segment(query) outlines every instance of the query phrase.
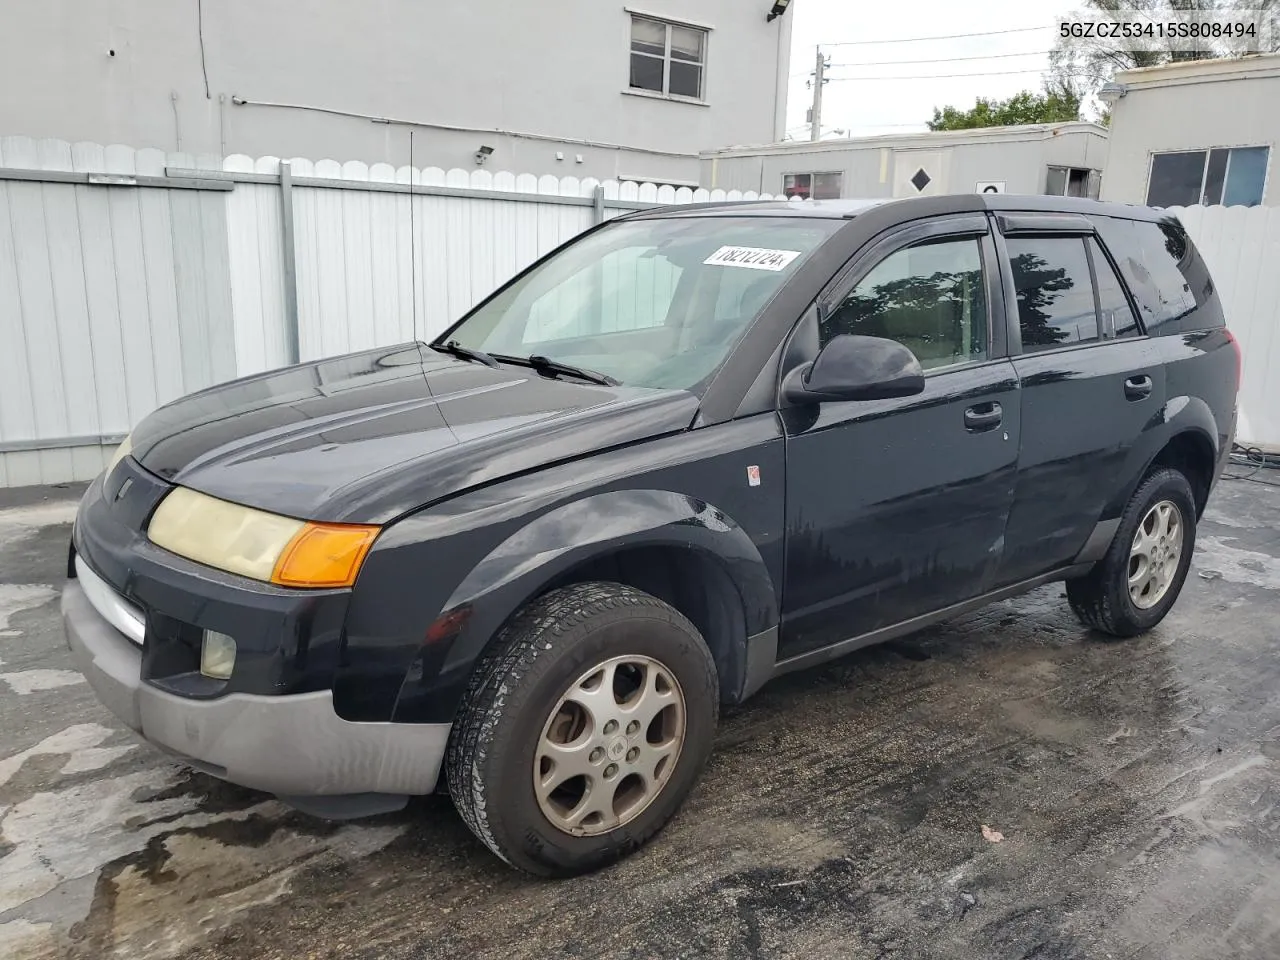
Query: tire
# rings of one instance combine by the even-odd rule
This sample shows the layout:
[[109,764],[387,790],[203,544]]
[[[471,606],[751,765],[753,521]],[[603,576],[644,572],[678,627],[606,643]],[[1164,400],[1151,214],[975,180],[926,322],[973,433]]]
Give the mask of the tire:
[[[1120,524],[1108,551],[1088,575],[1066,581],[1067,595],[1072,610],[1085,625],[1105,634],[1122,638],[1131,637],[1148,631],[1163,619],[1176,601],[1187,575],[1195,543],[1196,511],[1191,487],[1183,474],[1172,468],[1161,468],[1152,472],[1137,488],[1123,512]],[[1180,534],[1171,536],[1164,553],[1165,570],[1170,572],[1162,593],[1150,589],[1140,604],[1130,591],[1130,573],[1143,571],[1141,558],[1130,556],[1138,548],[1135,537],[1156,508],[1171,505],[1176,511]],[[1177,561],[1172,560],[1172,541],[1177,541]]]
[[[446,759],[447,781],[460,817],[489,849],[512,866],[541,876],[569,876],[591,871],[617,861],[641,846],[667,822],[691,791],[709,756],[718,717],[718,679],[713,658],[698,631],[674,608],[642,591],[616,583],[595,582],[565,586],[534,600],[501,630],[475,670],[452,731]],[[567,780],[550,792],[546,786],[581,766],[589,772]],[[622,706],[617,702],[627,683],[638,684]],[[642,708],[660,711],[641,729]],[[609,734],[607,716],[620,724]],[[583,818],[582,809],[604,806]],[[578,787],[590,784],[575,804]],[[614,678],[605,697],[605,676]],[[565,753],[555,746],[571,739]],[[625,712],[637,703],[635,718]]]

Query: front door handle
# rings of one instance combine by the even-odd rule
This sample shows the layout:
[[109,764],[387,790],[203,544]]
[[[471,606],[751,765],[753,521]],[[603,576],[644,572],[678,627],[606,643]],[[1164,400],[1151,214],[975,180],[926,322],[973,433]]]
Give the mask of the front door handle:
[[964,411],[964,420],[966,431],[973,433],[984,432],[998,427],[1002,421],[1002,409],[999,402],[992,401],[971,406]]
[[1125,379],[1124,389],[1126,398],[1131,401],[1138,401],[1146,398],[1151,394],[1153,387],[1152,377],[1145,375],[1136,375]]

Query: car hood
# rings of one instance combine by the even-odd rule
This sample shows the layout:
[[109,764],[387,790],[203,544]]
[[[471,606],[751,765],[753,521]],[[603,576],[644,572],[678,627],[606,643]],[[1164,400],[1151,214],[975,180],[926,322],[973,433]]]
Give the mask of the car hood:
[[314,362],[239,380],[187,396],[150,414],[133,432],[132,455],[149,471],[165,479],[220,498],[277,513],[311,520],[384,523],[419,507],[483,483],[599,450],[687,429],[700,401],[687,391],[605,386],[543,376],[528,368],[504,364],[499,368],[453,358],[416,343]]

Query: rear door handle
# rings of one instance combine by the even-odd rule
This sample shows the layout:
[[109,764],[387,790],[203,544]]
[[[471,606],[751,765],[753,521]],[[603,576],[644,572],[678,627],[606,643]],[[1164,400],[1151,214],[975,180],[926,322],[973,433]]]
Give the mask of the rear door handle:
[[1002,409],[999,402],[992,401],[971,406],[964,411],[964,420],[966,431],[973,433],[983,432],[993,429],[1002,423]]
[[1151,394],[1153,387],[1152,378],[1146,375],[1136,375],[1125,379],[1124,389],[1126,398],[1131,401],[1142,400]]

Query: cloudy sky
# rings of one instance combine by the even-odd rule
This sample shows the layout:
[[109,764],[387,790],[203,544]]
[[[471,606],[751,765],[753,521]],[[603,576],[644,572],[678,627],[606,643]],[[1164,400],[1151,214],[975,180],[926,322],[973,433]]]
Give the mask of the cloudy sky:
[[807,139],[806,113],[813,92],[805,85],[814,68],[815,46],[820,44],[832,63],[824,93],[823,128],[828,136],[839,128],[854,136],[923,130],[935,106],[971,107],[978,96],[1005,98],[1025,89],[1039,90],[1056,28],[1055,17],[1079,7],[1079,0],[1020,0],[986,0],[980,5],[944,0],[912,0],[908,3],[853,4],[847,0],[796,0],[788,16],[794,15],[788,112],[788,134],[797,139]]

